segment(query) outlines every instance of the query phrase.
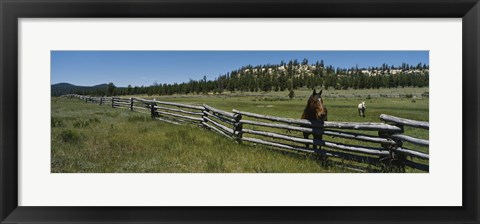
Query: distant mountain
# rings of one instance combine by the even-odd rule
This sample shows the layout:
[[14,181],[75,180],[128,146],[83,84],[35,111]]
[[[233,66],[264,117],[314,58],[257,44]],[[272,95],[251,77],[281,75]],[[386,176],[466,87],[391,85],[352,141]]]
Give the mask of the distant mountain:
[[101,84],[93,86],[78,86],[68,83],[57,83],[59,84],[55,84],[51,85],[51,96],[59,96],[67,94],[82,94],[85,92],[93,92],[97,91],[99,93],[106,92],[107,90],[107,84]]

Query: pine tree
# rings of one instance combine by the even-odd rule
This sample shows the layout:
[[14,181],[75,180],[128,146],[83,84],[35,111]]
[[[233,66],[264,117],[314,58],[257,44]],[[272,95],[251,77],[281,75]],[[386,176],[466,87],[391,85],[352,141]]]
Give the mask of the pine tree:
[[114,96],[116,91],[116,87],[111,81],[109,84],[108,82],[107,89],[108,96]]

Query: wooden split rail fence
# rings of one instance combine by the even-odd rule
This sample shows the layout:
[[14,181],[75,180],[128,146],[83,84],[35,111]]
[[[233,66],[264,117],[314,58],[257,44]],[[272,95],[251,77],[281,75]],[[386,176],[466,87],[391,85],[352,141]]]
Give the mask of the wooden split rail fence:
[[[193,105],[136,98],[104,97],[95,97],[70,94],[65,96],[103,105],[109,105],[114,108],[120,108],[147,113],[153,118],[165,122],[175,124],[192,124],[206,128],[224,136],[235,140],[240,143],[247,142],[304,153],[310,153],[337,160],[348,161],[363,165],[358,167],[375,170],[394,167],[402,169],[406,166],[429,172],[429,154],[421,151],[405,147],[404,143],[426,149],[430,141],[407,135],[404,127],[416,128],[429,130],[429,122],[418,121],[382,114],[379,119],[386,123],[362,122],[350,122],[312,121],[257,114],[234,109],[230,112],[224,111],[205,104],[201,105]],[[303,133],[312,134],[308,139],[303,137]],[[314,139],[312,135],[322,136]],[[317,146],[317,149],[313,150],[313,145]]]

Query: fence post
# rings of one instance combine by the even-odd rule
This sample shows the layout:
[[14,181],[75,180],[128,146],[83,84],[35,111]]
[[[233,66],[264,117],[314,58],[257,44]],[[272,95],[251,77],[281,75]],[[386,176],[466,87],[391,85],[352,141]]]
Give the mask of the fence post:
[[113,109],[114,107],[114,96],[112,96],[111,101],[111,105]]
[[156,111],[155,105],[157,105],[153,102],[150,103],[150,108],[151,116],[152,118],[156,118],[158,115]]
[[241,117],[242,119],[242,115],[237,113],[234,113],[234,119],[235,121],[233,126],[234,136],[235,137],[237,142],[240,143],[242,143],[242,137],[243,133],[242,132],[243,126],[241,122],[240,124]]
[[[396,143],[394,144],[388,144],[384,143],[380,145],[390,153],[390,158],[380,158],[380,162],[382,162],[386,165],[392,167],[396,167],[404,170],[405,168],[406,155],[402,154],[396,152],[396,148],[401,147],[402,147],[403,143],[401,140],[392,139],[391,137],[392,133],[388,132],[380,131],[378,133],[379,137],[387,138],[392,140]],[[402,130],[398,133],[404,133],[404,125],[394,124],[393,125],[398,127]],[[390,163],[384,163],[388,161]]]
[[130,98],[130,110],[133,111],[133,98]]
[[101,106],[103,102],[103,97],[100,97],[100,100],[99,105]]
[[[204,118],[208,116],[207,113],[208,113],[208,109],[204,106],[203,107],[204,109],[202,111],[202,118],[205,123],[208,123],[208,120]],[[206,125],[203,125],[205,129],[206,127],[207,129]]]

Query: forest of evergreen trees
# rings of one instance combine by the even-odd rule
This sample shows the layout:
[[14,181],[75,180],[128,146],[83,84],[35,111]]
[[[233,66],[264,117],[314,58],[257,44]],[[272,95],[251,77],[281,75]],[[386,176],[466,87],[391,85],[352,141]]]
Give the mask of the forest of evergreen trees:
[[332,66],[325,66],[322,60],[309,65],[307,58],[302,61],[292,60],[287,63],[282,61],[280,64],[269,64],[256,66],[248,65],[241,68],[219,76],[213,80],[207,80],[206,76],[199,80],[194,80],[190,79],[188,82],[168,84],[153,83],[151,86],[131,86],[119,88],[115,87],[113,83],[109,83],[106,88],[102,89],[88,90],[76,90],[75,94],[90,95],[100,95],[104,96],[141,94],[156,95],[191,94],[221,93],[226,91],[233,92],[241,92],[278,91],[293,90],[304,87],[312,88],[359,89],[404,87],[410,86],[415,87],[424,87],[429,85],[429,69],[428,65],[420,63],[414,66],[404,63],[399,66],[392,66],[385,64],[379,67],[357,68],[335,68]]

